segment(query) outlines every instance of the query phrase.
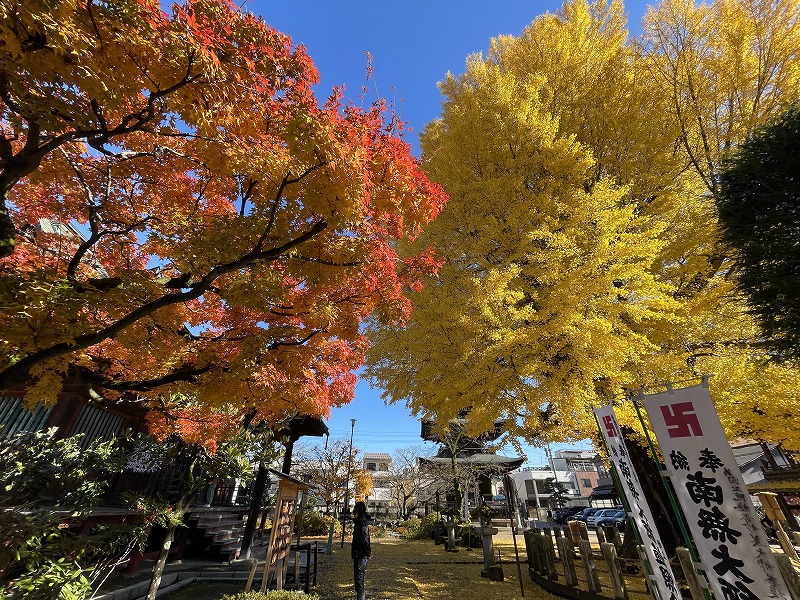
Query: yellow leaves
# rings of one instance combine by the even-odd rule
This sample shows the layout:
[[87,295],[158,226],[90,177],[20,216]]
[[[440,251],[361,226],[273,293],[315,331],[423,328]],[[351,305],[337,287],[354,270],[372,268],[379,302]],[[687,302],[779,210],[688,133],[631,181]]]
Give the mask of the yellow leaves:
[[357,501],[367,501],[368,497],[373,494],[374,488],[374,480],[372,474],[367,470],[358,468],[352,471],[352,477],[355,490],[353,498]]
[[796,56],[800,35],[795,24],[800,16],[800,3],[795,0],[755,0],[744,2],[721,0],[697,6],[689,0],[666,0],[648,12],[643,22],[643,42],[646,52],[643,61],[662,95],[673,103],[677,114],[671,116],[680,126],[680,139],[692,167],[712,192],[716,189],[715,171],[724,155],[749,135],[755,125],[768,119],[797,97],[800,68]]
[[[416,411],[448,420],[461,408],[473,407],[472,418],[488,428],[496,417],[510,417],[514,432],[532,439],[566,440],[591,434],[595,427],[587,406],[615,398],[623,389],[720,370],[734,381],[720,411],[730,432],[745,431],[745,420],[754,414],[770,414],[752,430],[768,436],[767,420],[779,414],[794,415],[788,401],[757,401],[742,418],[734,415],[744,395],[735,387],[757,372],[756,329],[735,296],[727,259],[717,244],[712,192],[715,170],[724,152],[796,92],[798,34],[790,27],[799,11],[797,0],[742,2],[723,0],[699,7],[686,0],[667,0],[647,15],[643,46],[628,42],[622,4],[572,0],[556,15],[541,16],[518,38],[506,36],[493,40],[489,57],[470,56],[464,75],[451,75],[440,85],[444,98],[442,117],[427,127],[422,138],[423,166],[451,196],[451,202],[419,242],[434,244],[446,261],[437,278],[415,297],[412,319],[402,332],[374,329],[369,374],[386,390],[388,399],[405,401]],[[788,399],[788,367],[754,395],[782,394]],[[782,429],[780,440],[795,439]]]
[[47,407],[55,405],[61,391],[69,363],[68,359],[63,356],[34,365],[29,372],[35,383],[26,389],[24,400],[27,407],[32,410],[39,404]]

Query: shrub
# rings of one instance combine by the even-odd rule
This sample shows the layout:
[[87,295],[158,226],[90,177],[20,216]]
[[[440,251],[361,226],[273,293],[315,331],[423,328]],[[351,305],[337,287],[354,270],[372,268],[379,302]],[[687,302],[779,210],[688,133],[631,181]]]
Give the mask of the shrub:
[[387,533],[386,527],[382,525],[370,525],[370,534],[372,538],[377,539],[386,537]]
[[476,528],[472,526],[465,526],[461,528],[461,544],[464,546],[474,548],[482,547],[482,536],[478,532]]
[[333,517],[314,511],[304,511],[299,520],[302,535],[307,536],[321,536],[329,534],[331,522],[334,522],[334,531],[341,531],[341,526],[338,520]]
[[433,537],[436,528],[441,519],[439,512],[433,512],[421,518],[420,529],[420,538],[428,538]]
[[483,521],[491,522],[492,519],[497,517],[499,513],[496,509],[490,506],[483,502],[481,505],[474,509],[470,512],[470,516],[474,519],[479,519]]
[[403,527],[405,530],[405,534],[402,536],[407,539],[418,539],[423,536],[420,535],[422,521],[419,518],[413,517],[404,522]]
[[107,527],[80,533],[69,528],[79,524],[84,516],[80,510],[94,505],[104,492],[112,473],[121,469],[125,461],[125,453],[113,442],[93,442],[86,449],[81,448],[82,435],[56,440],[51,432],[19,433],[0,440],[0,571],[0,590],[7,591],[16,598],[28,600],[83,598],[91,588],[88,576],[97,565],[111,558],[135,537],[136,531],[128,527],[112,530]]
[[253,591],[247,592],[240,592],[235,594],[222,596],[222,600],[319,600],[318,594],[306,594],[302,591],[276,590],[268,590],[266,593]]

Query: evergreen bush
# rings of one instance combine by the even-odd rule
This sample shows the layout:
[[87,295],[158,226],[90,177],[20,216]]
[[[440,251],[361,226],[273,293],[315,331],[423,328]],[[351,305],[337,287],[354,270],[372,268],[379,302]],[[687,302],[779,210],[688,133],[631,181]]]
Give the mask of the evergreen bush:
[[334,522],[334,531],[341,531],[341,525],[338,520],[331,516],[325,515],[322,513],[314,511],[304,511],[299,520],[300,531],[303,536],[321,536],[329,534],[331,522]]
[[269,590],[266,592],[255,591],[245,592],[241,592],[234,594],[222,596],[222,600],[319,600],[318,594],[306,594],[301,591],[277,590]]

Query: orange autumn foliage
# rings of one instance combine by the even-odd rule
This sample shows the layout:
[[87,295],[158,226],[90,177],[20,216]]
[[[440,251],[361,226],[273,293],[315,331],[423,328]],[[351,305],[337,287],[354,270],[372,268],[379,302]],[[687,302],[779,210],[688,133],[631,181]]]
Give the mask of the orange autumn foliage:
[[167,13],[153,0],[124,0],[103,4],[64,0],[55,8],[45,0],[2,0],[0,8],[0,246],[0,388],[24,383],[29,404],[54,402],[64,376],[78,377],[108,397],[131,391],[146,401],[174,393],[191,395],[200,410],[221,408],[274,423],[296,412],[322,416],[351,398],[367,344],[360,324],[372,314],[383,320],[404,321],[410,310],[406,292],[437,268],[430,252],[400,257],[396,241],[414,237],[437,213],[445,198],[440,188],[427,180],[398,132],[401,128],[382,101],[365,110],[343,103],[337,92],[321,104],[310,89],[319,76],[304,48],[227,0],[185,0]]

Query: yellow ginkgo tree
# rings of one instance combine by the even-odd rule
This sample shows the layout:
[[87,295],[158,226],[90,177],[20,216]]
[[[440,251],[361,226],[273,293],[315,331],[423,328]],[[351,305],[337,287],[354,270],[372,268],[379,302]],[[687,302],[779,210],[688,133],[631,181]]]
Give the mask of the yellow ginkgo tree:
[[[712,179],[726,150],[722,142],[701,161],[693,155],[686,112],[677,100],[693,93],[691,84],[676,79],[671,91],[657,65],[689,60],[690,48],[659,46],[652,37],[658,26],[668,29],[695,10],[690,2],[650,11],[642,40],[629,39],[622,3],[572,0],[557,14],[542,15],[519,36],[493,39],[488,56],[470,56],[464,75],[449,75],[441,85],[444,101],[441,118],[428,125],[422,137],[423,163],[429,175],[446,189],[451,202],[416,244],[435,247],[443,264],[437,279],[415,296],[413,317],[402,330],[373,326],[369,375],[386,390],[386,399],[405,402],[416,412],[446,423],[468,406],[473,433],[490,428],[497,418],[506,418],[508,429],[532,442],[578,440],[596,431],[590,406],[623,398],[624,390],[713,373],[712,391],[729,434],[779,442],[800,449],[800,438],[788,428],[775,425],[796,417],[796,369],[786,365],[765,366],[763,352],[753,345],[759,335],[730,274],[730,256],[718,241]],[[758,61],[739,66],[745,79],[763,78],[760,103],[748,112],[748,123],[727,128],[730,146],[740,142],[754,124],[770,118],[782,95],[793,94],[793,63],[788,58],[763,71]],[[711,86],[734,68],[720,51],[718,62],[709,61],[692,76]],[[728,1],[713,4],[720,31],[736,28],[735,20],[750,12]],[[750,29],[770,30],[774,39],[790,36],[783,21],[771,22],[766,15]],[[731,84],[728,95],[704,98],[705,111],[723,111],[736,84]],[[620,403],[621,419],[629,424],[634,417],[630,403]]]

